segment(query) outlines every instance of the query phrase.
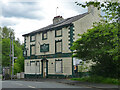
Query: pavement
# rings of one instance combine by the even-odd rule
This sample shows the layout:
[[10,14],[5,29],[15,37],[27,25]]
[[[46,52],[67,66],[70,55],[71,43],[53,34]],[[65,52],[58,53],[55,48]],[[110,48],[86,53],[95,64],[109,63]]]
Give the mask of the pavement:
[[[34,81],[41,82],[46,81],[59,83],[71,85],[76,86],[83,86],[91,88],[99,88],[101,90],[101,89],[104,90],[120,90],[120,86],[111,84],[107,84],[93,83],[87,82],[75,81],[67,79],[54,79],[46,78],[43,78],[39,79],[21,79],[19,80],[30,81]],[[17,78],[17,80],[18,80],[18,79]]]

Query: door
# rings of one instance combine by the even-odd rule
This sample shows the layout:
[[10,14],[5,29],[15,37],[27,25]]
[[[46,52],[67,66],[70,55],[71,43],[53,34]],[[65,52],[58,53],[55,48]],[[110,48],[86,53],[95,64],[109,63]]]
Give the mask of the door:
[[48,74],[48,60],[42,60],[42,74],[43,78],[46,78]]

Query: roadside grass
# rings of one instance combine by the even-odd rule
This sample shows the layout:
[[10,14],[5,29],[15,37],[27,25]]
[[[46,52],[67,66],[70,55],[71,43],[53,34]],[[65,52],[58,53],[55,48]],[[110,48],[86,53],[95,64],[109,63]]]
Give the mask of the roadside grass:
[[2,75],[0,75],[0,79],[2,79]]
[[120,85],[120,80],[112,78],[106,78],[99,76],[90,76],[92,77],[87,77],[75,78],[69,79],[72,80],[80,81],[87,82],[98,83],[107,84],[111,84]]

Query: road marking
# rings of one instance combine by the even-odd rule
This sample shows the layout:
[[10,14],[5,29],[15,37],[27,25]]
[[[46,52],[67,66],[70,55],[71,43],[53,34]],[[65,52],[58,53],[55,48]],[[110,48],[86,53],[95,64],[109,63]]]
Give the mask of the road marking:
[[17,83],[15,84],[22,85],[24,84]]
[[36,87],[30,86],[27,87],[34,88]]
[[37,83],[44,83],[42,82],[34,82]]

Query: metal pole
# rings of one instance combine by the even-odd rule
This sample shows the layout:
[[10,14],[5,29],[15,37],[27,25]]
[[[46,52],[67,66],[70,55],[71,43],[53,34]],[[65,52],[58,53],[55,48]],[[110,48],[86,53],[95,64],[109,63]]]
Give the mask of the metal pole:
[[14,49],[13,40],[13,36],[12,39],[12,79],[14,75]]
[[56,9],[56,15],[57,17],[57,12],[58,6]]
[[9,68],[10,66],[10,72],[9,70],[10,79],[11,77],[11,34],[10,37],[10,64]]

